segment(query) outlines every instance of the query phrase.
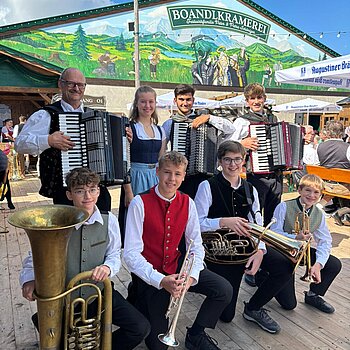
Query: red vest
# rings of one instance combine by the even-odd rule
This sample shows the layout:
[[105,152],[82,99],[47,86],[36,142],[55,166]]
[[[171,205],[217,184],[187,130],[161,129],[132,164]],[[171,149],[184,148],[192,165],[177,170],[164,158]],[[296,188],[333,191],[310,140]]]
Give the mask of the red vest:
[[142,254],[148,262],[152,264],[155,269],[159,272],[167,274],[172,274],[176,273],[180,253],[178,250],[179,243],[185,231],[188,219],[189,201],[189,197],[177,191],[175,199],[170,202],[161,199],[155,192],[155,186],[149,192],[141,195],[144,206],[144,212],[143,235],[144,249]]

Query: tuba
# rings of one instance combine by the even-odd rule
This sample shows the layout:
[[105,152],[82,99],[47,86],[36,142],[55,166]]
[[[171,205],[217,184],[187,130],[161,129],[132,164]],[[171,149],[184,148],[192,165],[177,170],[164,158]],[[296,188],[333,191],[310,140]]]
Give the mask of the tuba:
[[251,237],[239,236],[231,231],[224,231],[224,235],[222,231],[210,232],[206,232],[202,233],[202,238],[205,251],[205,259],[211,262],[221,264],[242,264],[248,261],[249,257],[257,251],[260,240],[276,249],[294,263],[297,264],[304,255],[307,247],[306,242],[295,240],[270,230],[269,227],[275,222],[275,218],[265,227],[263,227],[254,223],[249,223]]
[[[176,347],[180,344],[175,338],[175,332],[179,315],[181,310],[182,305],[186,292],[187,291],[183,290],[181,296],[178,298],[171,297],[167,311],[165,316],[168,318],[170,317],[170,313],[174,310],[176,310],[169,327],[165,334],[159,334],[158,337],[159,340],[166,345],[172,347]],[[194,241],[191,239],[187,250],[185,255],[184,260],[179,273],[179,279],[184,278],[183,286],[185,287],[187,283],[191,273],[193,266],[195,258],[195,253],[190,253],[190,249]]]
[[[84,210],[75,207],[62,205],[44,205],[19,210],[10,216],[8,220],[11,225],[24,229],[29,237],[32,251],[35,277],[35,295],[37,302],[40,336],[40,350],[61,350],[61,342],[63,333],[64,349],[111,349],[111,286],[109,280],[105,282],[104,329],[105,333],[103,337],[96,331],[100,326],[99,322],[100,316],[96,316],[96,319],[86,319],[85,301],[79,297],[76,301],[70,301],[70,294],[82,286],[90,286],[96,289],[96,295],[102,300],[101,292],[95,284],[85,283],[75,286],[76,281],[88,279],[91,275],[91,271],[79,274],[68,284],[69,290],[65,290],[66,276],[66,262],[68,241],[75,225],[84,222],[88,217],[88,213]],[[62,331],[63,307],[65,301],[66,307],[65,318],[71,325],[67,326]],[[74,318],[74,307],[79,302],[81,307],[81,317]],[[98,308],[101,314],[102,302],[98,300]]]

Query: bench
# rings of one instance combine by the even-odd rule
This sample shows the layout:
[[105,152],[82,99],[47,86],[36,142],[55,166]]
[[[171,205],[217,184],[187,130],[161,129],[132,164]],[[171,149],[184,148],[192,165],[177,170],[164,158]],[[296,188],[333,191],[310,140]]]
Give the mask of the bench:
[[[306,169],[307,173],[317,175],[324,180],[327,180],[341,183],[345,183],[350,184],[350,169],[332,168],[328,168],[320,166],[314,165],[306,165]],[[334,197],[338,197],[346,199],[350,199],[350,195],[331,192],[324,190],[323,193]]]

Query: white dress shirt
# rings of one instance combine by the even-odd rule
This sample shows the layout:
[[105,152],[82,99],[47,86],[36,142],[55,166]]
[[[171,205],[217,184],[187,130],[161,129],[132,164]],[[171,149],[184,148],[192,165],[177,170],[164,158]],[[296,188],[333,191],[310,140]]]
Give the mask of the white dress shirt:
[[[329,257],[332,245],[332,238],[326,223],[324,215],[323,215],[321,223],[318,229],[314,232],[312,232],[313,240],[316,245],[316,262],[320,263],[324,267]],[[277,222],[271,226],[271,230],[284,235],[290,238],[295,239],[295,234],[288,233],[283,230],[285,218],[287,214],[286,211],[286,202],[281,202],[276,208],[274,212],[274,216],[277,220]]]
[[[25,154],[40,155],[44,151],[50,147],[48,140],[51,122],[51,118],[50,113],[43,109],[40,109],[31,115],[26,122],[21,132],[18,136],[15,141],[15,149],[18,153]],[[66,102],[61,99],[61,105],[64,112],[84,112],[83,102],[76,110]]]
[[[144,281],[158,289],[162,288],[160,284],[165,275],[154,268],[151,263],[146,260],[142,254],[144,247],[142,237],[143,233],[144,211],[144,205],[141,196],[137,195],[131,202],[128,208],[128,214],[127,216],[123,259],[131,272],[134,273]],[[189,197],[189,206],[188,219],[185,231],[186,247],[188,247],[190,239],[194,240],[190,252],[195,254],[195,260],[191,274],[191,277],[198,281],[200,272],[204,267],[203,263],[204,255],[204,251],[196,208],[193,200]],[[167,199],[160,194],[157,185],[155,189],[156,194],[163,200],[170,202],[176,198],[176,194],[171,200]],[[156,218],[155,216],[154,220],[161,220],[164,218]]]
[[[109,240],[106,251],[105,255],[105,259],[103,264],[110,268],[110,278],[117,274],[120,269],[121,265],[121,241],[119,225],[116,216],[109,211],[108,224],[108,234]],[[30,251],[29,254],[24,260],[23,263],[23,267],[20,273],[19,280],[21,287],[23,287],[23,284],[27,282],[35,279],[34,273],[32,253]],[[91,225],[97,222],[101,223],[103,226],[103,219],[99,210],[95,205],[95,210],[93,214],[89,218],[89,219],[82,224],[76,225],[75,228],[77,230],[83,225]]]
[[[212,204],[212,195],[211,188],[209,183],[206,179],[205,181],[201,182],[198,188],[195,198],[195,204],[197,209],[200,225],[201,232],[215,231],[221,228],[219,223],[221,218],[208,218],[209,210]],[[260,207],[257,190],[253,187],[253,196],[252,211],[254,212],[255,216],[256,223],[261,226],[263,225],[263,221],[260,210]],[[258,248],[263,250],[267,250],[264,242],[260,242]],[[253,216],[249,212],[248,217],[249,222],[254,222]],[[234,189],[238,189],[241,185],[242,180],[240,179],[237,187],[231,187]]]

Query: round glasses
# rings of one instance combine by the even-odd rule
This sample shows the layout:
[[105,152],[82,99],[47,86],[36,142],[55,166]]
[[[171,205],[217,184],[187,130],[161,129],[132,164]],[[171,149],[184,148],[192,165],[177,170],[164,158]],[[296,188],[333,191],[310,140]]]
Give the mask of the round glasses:
[[228,157],[224,157],[223,156],[222,161],[225,165],[231,165],[233,163],[237,165],[241,164],[243,162],[243,158],[242,157],[232,158]]
[[99,188],[92,188],[88,189],[78,189],[73,191],[73,192],[76,196],[83,197],[88,193],[89,195],[94,196],[98,195],[99,191]]

